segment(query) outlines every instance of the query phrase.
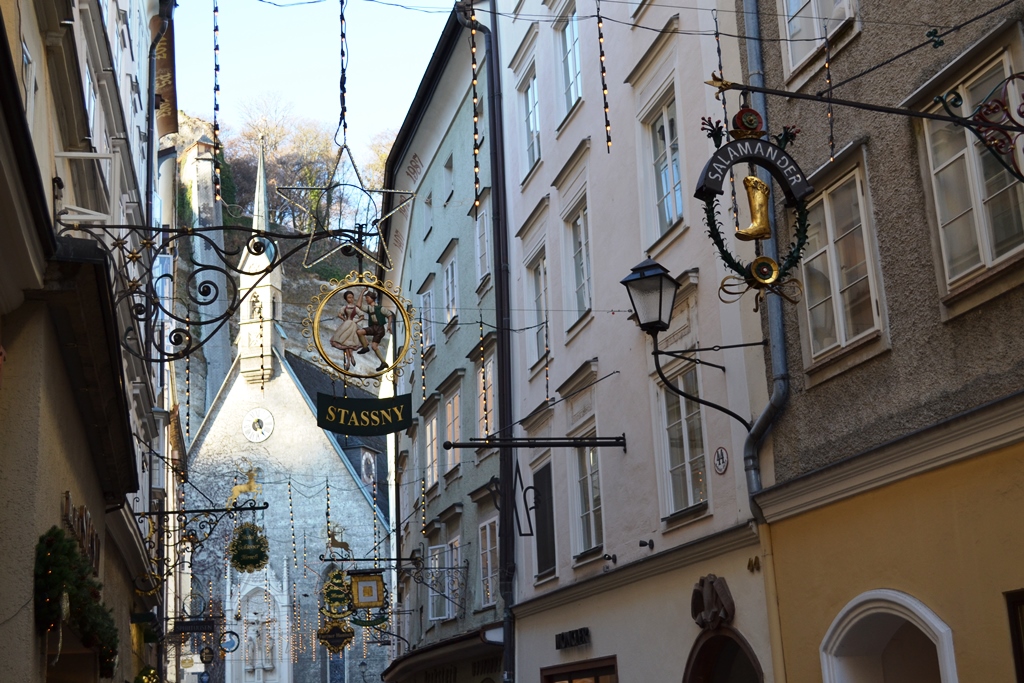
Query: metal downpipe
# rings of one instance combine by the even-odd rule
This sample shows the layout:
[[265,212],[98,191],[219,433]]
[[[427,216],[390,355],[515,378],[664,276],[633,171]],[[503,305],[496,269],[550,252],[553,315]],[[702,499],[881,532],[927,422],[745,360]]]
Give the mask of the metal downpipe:
[[[458,3],[456,14],[461,25],[483,33],[487,60],[489,151],[490,157],[494,264],[493,269],[497,326],[496,355],[498,391],[498,433],[507,436],[506,432],[514,427],[512,408],[511,325],[510,273],[506,217],[501,78],[498,51],[498,17],[492,0],[490,7],[491,27],[470,20],[465,3]],[[502,622],[503,646],[503,683],[512,683],[515,679],[515,627],[512,609],[514,602],[514,580],[516,569],[516,551],[514,493],[514,449],[502,446],[499,450],[499,484],[501,505],[499,511],[499,584],[504,610]]]
[[[784,333],[782,300],[778,295],[770,294],[765,297],[769,330],[769,346],[771,358],[773,382],[771,395],[768,404],[755,421],[746,438],[744,445],[744,468],[752,512],[759,523],[764,523],[763,515],[752,497],[762,489],[759,454],[761,446],[772,425],[788,401],[790,385]],[[743,0],[745,40],[750,85],[764,87],[763,61],[761,47],[758,4],[756,0]],[[764,254],[778,262],[778,233],[774,211],[769,211],[771,236],[764,244]],[[767,129],[768,123],[765,95],[754,91],[751,95],[751,106],[760,113]],[[772,188],[772,180],[766,169],[758,168],[758,176]],[[775,207],[773,189],[770,198],[770,206]]]

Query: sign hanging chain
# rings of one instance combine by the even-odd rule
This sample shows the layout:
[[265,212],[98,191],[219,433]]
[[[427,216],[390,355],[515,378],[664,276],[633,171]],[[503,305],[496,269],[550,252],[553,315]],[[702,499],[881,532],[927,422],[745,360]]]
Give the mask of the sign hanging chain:
[[[736,231],[740,229],[738,214],[738,207],[735,180],[735,175],[731,167],[730,169],[731,203],[731,211]],[[718,60],[719,74],[723,74],[724,72],[721,44],[721,35],[719,29],[718,14],[717,10],[711,10],[715,26],[715,35],[717,56]],[[721,98],[723,117],[723,124],[728,125],[729,121],[726,98],[723,94]]]
[[335,141],[336,145],[338,130],[342,133],[341,147],[345,147],[347,143],[347,104],[346,100],[347,86],[347,60],[348,62],[345,12],[346,0],[339,0],[340,18],[340,71],[339,90],[340,108],[339,123],[335,135]]
[[220,71],[219,52],[219,8],[217,0],[213,0],[213,28],[214,50],[214,79],[213,94],[214,98],[213,121],[213,153],[215,206],[221,199],[221,165],[220,160],[221,150],[219,138],[219,94],[220,90],[219,75]]

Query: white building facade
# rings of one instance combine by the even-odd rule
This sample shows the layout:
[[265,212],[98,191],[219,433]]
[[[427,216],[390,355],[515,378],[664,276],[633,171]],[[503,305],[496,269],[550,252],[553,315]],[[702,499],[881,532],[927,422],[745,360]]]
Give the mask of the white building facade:
[[[701,127],[701,118],[723,119],[723,106],[703,83],[713,71],[740,74],[737,42],[715,34],[714,2],[691,3],[692,7],[662,7],[652,3],[526,2],[501,27],[513,329],[529,331],[513,335],[513,397],[518,437],[573,440],[566,445],[518,450],[520,516],[525,519],[516,558],[516,680],[533,683],[582,680],[773,680],[760,543],[747,496],[742,456],[748,429],[710,404],[722,405],[751,423],[765,405],[763,350],[759,346],[723,348],[762,341],[761,325],[750,294],[738,303],[722,303],[718,288],[727,271],[705,231],[703,204],[692,197],[697,177],[715,147]],[[690,351],[685,358],[662,358],[666,378],[678,388],[709,403],[699,403],[667,390],[653,363],[651,340],[630,320],[629,299],[619,281],[646,257],[659,261],[681,282],[671,327],[658,338],[661,350]],[[735,34],[735,12],[718,14],[721,34]],[[592,439],[625,436],[626,448],[588,445]],[[719,217],[732,232],[731,196],[722,199]],[[706,619],[702,611],[728,603],[721,619]],[[746,198],[739,180],[740,221],[745,218]],[[753,249],[734,242],[732,248],[750,259]],[[727,670],[737,678],[711,678],[708,672]],[[731,118],[739,104],[732,96],[727,101]]]

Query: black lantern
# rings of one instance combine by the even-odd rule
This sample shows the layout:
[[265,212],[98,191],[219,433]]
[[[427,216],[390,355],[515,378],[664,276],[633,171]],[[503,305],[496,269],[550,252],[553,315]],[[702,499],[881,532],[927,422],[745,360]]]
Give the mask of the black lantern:
[[667,330],[670,324],[676,296],[680,283],[669,275],[668,271],[661,265],[652,259],[648,258],[631,269],[631,273],[621,281],[628,293],[641,330],[650,334]]

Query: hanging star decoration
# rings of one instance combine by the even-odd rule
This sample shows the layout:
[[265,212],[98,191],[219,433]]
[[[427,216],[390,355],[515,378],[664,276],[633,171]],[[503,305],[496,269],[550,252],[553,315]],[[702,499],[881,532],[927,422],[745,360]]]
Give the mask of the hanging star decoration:
[[[327,184],[312,186],[277,187],[277,193],[309,219],[309,237],[303,259],[302,267],[309,268],[323,261],[339,251],[346,255],[356,254],[387,271],[394,266],[380,225],[394,214],[406,208],[415,197],[415,193],[406,191],[366,187],[348,145],[344,143],[339,149]],[[386,195],[395,195],[399,200],[386,214],[380,215],[378,199]],[[323,253],[313,253],[313,243],[322,240],[331,246]],[[349,169],[354,174],[358,184],[347,183]],[[331,239],[324,240],[325,233]]]

